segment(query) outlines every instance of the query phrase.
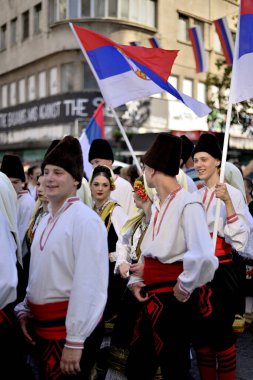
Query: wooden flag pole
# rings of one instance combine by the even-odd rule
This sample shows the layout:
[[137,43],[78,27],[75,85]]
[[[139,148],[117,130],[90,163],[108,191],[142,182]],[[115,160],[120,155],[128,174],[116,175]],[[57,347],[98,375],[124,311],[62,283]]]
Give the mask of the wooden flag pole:
[[[226,124],[224,138],[222,156],[221,166],[220,175],[220,183],[224,182],[225,172],[225,167],[227,156],[228,147],[229,135],[229,131],[231,120],[232,108],[232,104],[233,103],[229,102],[226,120]],[[215,218],[213,234],[213,244],[215,248],[216,244],[216,243],[218,231],[219,218],[220,214],[221,200],[217,199],[216,211]]]

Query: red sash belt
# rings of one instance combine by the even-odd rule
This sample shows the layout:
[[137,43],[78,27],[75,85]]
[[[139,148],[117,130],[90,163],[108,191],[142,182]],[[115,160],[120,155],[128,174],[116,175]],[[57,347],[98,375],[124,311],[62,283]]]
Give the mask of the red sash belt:
[[145,290],[149,292],[149,293],[155,290],[155,292],[172,292],[175,285],[177,281],[178,276],[182,273],[183,269],[183,262],[177,262],[169,264],[165,264],[156,259],[145,257],[144,260],[144,281],[146,285]]
[[[217,236],[215,252],[215,256],[219,259],[219,263],[225,263],[232,262],[232,253],[231,255],[232,248],[230,244],[226,243],[225,239],[222,237]],[[212,234],[211,235],[212,237]]]
[[28,305],[34,317],[35,327],[35,331],[37,335],[44,339],[54,340],[62,339],[66,339],[66,331],[65,322],[67,311],[68,301],[58,302],[45,304],[41,305],[42,304],[34,304],[28,301]]

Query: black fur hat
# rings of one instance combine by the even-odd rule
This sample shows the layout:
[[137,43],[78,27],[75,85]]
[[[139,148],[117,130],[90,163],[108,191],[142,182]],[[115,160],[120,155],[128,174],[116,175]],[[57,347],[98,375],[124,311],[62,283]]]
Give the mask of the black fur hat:
[[192,152],[194,148],[194,145],[192,141],[185,135],[181,135],[180,137],[182,142],[182,148],[181,159],[183,160],[183,164],[185,164],[191,156]]
[[79,182],[78,189],[80,188],[82,181],[84,169],[83,168],[83,160],[81,147],[78,139],[74,138],[74,137],[70,135],[63,138],[45,157],[42,163],[42,169],[43,173],[46,165],[53,165],[58,166],[64,169],[71,174],[73,178]]
[[205,152],[209,154],[213,157],[219,160],[223,159],[222,158],[222,152],[220,147],[219,142],[215,135],[214,135],[210,133],[203,133],[200,137],[192,153],[193,158],[195,154],[199,152]]
[[161,132],[157,137],[153,144],[146,153],[143,157],[143,162],[150,167],[163,173],[170,176],[176,176],[179,172],[181,153],[181,149],[182,143],[180,138],[172,135],[166,132]]
[[18,156],[14,155],[9,155],[7,154],[3,156],[1,167],[1,172],[2,172],[10,178],[17,178],[21,180],[23,182],[25,182],[25,175],[23,165],[20,158]]
[[112,149],[108,141],[104,139],[96,139],[92,141],[89,151],[89,155],[88,157],[90,163],[93,159],[104,159],[114,161],[114,157]]

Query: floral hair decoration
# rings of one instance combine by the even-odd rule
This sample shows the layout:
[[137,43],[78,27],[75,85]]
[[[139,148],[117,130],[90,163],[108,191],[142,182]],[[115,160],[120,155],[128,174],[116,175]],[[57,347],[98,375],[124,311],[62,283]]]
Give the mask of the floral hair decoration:
[[139,178],[135,180],[134,185],[134,191],[143,201],[147,201],[148,199],[148,195],[147,195],[143,180],[142,180]]

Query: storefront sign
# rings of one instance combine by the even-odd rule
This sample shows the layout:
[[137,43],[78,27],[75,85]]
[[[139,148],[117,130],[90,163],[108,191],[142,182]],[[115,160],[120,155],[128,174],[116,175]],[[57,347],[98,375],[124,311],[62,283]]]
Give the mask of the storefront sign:
[[98,92],[85,93],[81,91],[76,93],[63,94],[56,96],[54,96],[8,108],[0,110],[0,128],[34,127],[44,125],[66,123],[73,121],[78,118],[90,118],[98,105],[102,100],[101,94]]

